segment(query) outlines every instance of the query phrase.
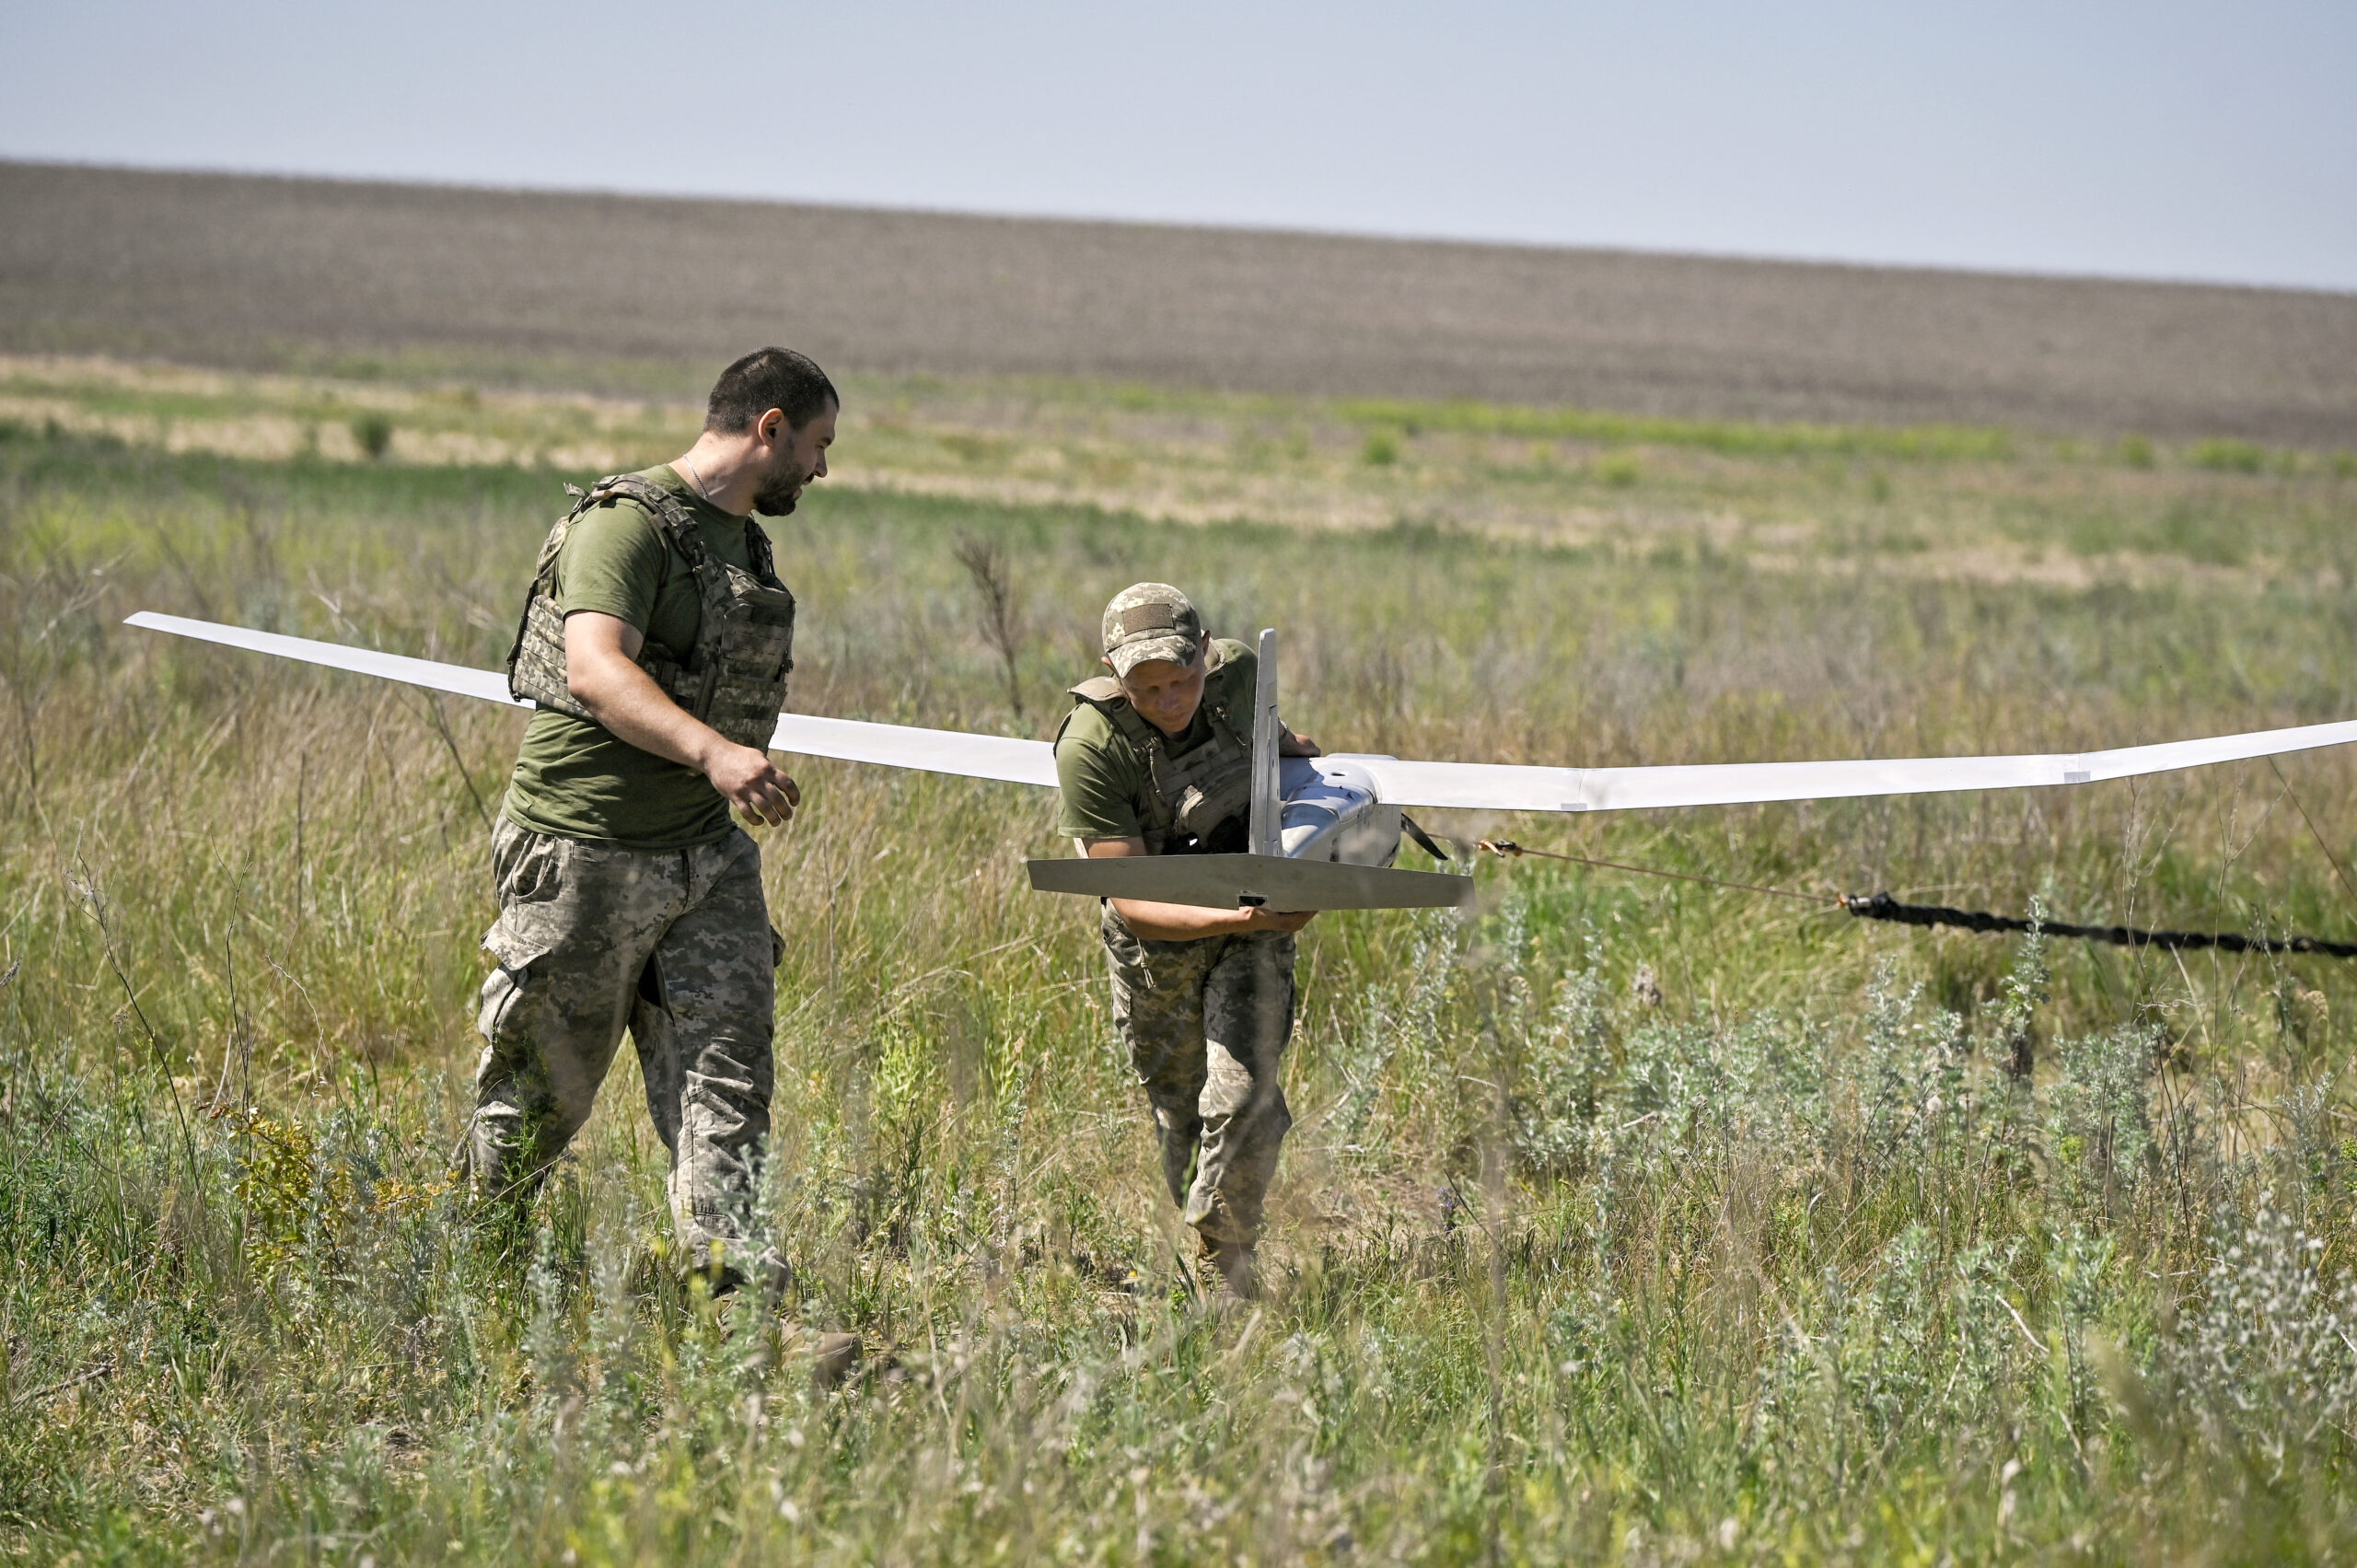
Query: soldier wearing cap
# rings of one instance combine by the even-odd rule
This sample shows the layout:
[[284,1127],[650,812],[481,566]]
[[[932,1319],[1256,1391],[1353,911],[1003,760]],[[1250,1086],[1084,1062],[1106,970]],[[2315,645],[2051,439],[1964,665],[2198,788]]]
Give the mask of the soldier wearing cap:
[[[1256,1294],[1255,1248],[1261,1228],[1263,1202],[1290,1120],[1279,1071],[1293,1023],[1295,936],[1311,914],[1217,910],[1117,898],[1102,901],[1101,930],[1111,976],[1114,1017],[1153,1111],[1167,1185],[1229,1298]],[[1102,619],[1104,663],[1112,673],[1080,683],[1055,744],[1061,795],[1060,828],[1091,857],[1238,852],[1247,847],[1250,790],[1250,717],[1257,677],[1257,656],[1241,642],[1210,638],[1188,597],[1168,584],[1140,583],[1113,597]],[[1312,743],[1282,730],[1280,748],[1286,755],[1317,755]]]

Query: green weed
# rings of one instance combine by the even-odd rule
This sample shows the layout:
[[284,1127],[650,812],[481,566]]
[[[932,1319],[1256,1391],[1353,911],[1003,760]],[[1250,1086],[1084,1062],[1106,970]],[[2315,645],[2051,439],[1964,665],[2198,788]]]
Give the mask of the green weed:
[[2196,443],[2187,448],[2187,460],[2195,467],[2216,471],[2252,474],[2259,472],[2267,459],[2263,449],[2249,442],[2227,439],[2212,439]]
[[1590,470],[1597,482],[1610,488],[1627,489],[1635,486],[1643,475],[1642,462],[1634,452],[1611,451],[1598,456],[1590,465]]
[[371,460],[382,459],[389,451],[393,432],[391,422],[383,414],[373,412],[355,416],[350,423],[351,433],[360,450]]

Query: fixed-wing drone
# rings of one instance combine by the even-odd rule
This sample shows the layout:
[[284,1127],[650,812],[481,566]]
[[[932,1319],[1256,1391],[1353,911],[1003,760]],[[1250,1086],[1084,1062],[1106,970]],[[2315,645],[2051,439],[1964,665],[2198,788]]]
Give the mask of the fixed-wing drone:
[[[1254,707],[1248,849],[1246,853],[1028,861],[1032,887],[1041,890],[1220,908],[1261,907],[1275,912],[1458,906],[1472,899],[1470,877],[1393,869],[1410,807],[1553,813],[1709,806],[2082,784],[2357,742],[2357,722],[2342,722],[2083,753],[1587,769],[1414,761],[1352,753],[1305,759],[1278,757],[1276,633],[1262,631]],[[782,714],[769,746],[775,751],[1051,787],[1059,783],[1051,745],[1042,741],[788,714]],[[127,618],[140,627],[527,709],[535,704],[511,695],[505,673],[145,611]]]

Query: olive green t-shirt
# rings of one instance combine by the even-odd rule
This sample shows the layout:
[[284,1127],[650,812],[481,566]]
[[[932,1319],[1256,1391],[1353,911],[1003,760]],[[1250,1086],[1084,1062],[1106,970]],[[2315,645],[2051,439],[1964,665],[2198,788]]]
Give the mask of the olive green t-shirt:
[[[528,724],[503,809],[508,819],[535,831],[649,851],[679,849],[715,842],[732,830],[728,803],[700,772],[632,746],[593,722],[542,708]],[[701,624],[702,602],[691,567],[644,505],[617,496],[575,518],[556,560],[554,588],[560,612],[596,611],[615,616],[642,632],[651,650],[683,663],[691,651]],[[663,464],[638,475],[680,496],[707,549],[725,563],[749,569],[745,519],[726,514],[697,497],[673,468]]]
[[[1146,784],[1146,762],[1128,738],[1097,706],[1079,701],[1069,716],[1055,747],[1060,789],[1059,834],[1078,839],[1116,839],[1143,837],[1144,830],[1136,804]],[[1183,756],[1213,737],[1207,709],[1217,696],[1225,700],[1230,719],[1240,726],[1248,724],[1257,679],[1257,654],[1241,642],[1218,638],[1213,646],[1222,661],[1207,677],[1205,697],[1185,735],[1168,748],[1173,758]]]

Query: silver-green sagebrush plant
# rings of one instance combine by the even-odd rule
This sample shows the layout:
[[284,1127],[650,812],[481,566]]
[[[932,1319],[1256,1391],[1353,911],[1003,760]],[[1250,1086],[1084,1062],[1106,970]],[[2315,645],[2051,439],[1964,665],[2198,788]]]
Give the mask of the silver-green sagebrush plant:
[[[1239,1320],[1196,1308],[1080,910],[1022,892],[1014,862],[1053,842],[1043,802],[1008,788],[811,765],[805,818],[767,849],[784,927],[777,1121],[753,1221],[796,1269],[779,1315],[683,1291],[665,1253],[661,1157],[621,1079],[528,1226],[490,1226],[448,1175],[472,1059],[467,1004],[489,905],[480,841],[516,736],[511,719],[120,633],[120,613],[151,605],[492,664],[555,485],[532,470],[226,460],[18,430],[0,442],[0,1551],[18,1561],[336,1562],[2334,1561],[2357,1549],[2347,1027],[2357,988],[2325,960],[2107,950],[1868,927],[1716,889],[1540,868],[1488,869],[1475,912],[1322,919],[1309,931],[1268,1301]],[[2043,746],[2342,714],[2357,638],[2337,578],[2043,585],[1910,578],[1867,547],[1822,571],[1724,551],[1536,547],[1405,528],[1352,538],[857,493],[818,496],[779,535],[810,621],[797,705],[843,714],[1002,728],[1078,670],[1106,585],[1167,576],[1237,619],[1305,627],[1300,703],[1320,739],[1416,754],[1647,761]],[[1962,889],[1992,905],[2337,933],[2345,895],[2272,774],[2252,769],[2063,797],[1807,807],[1556,827],[1582,853],[1794,888]],[[1998,451],[1910,476],[1908,494],[1974,518],[1989,494],[2101,522],[2227,483],[2255,558],[2351,517],[2338,480],[2107,468],[2052,476]],[[1818,494],[1814,455],[1649,449],[1631,506]],[[991,537],[1025,586],[1028,646],[981,638],[958,537]],[[2286,764],[2326,832],[2353,803],[2345,759]],[[816,1335],[850,1330],[866,1349],[849,1375],[813,1376]]]

